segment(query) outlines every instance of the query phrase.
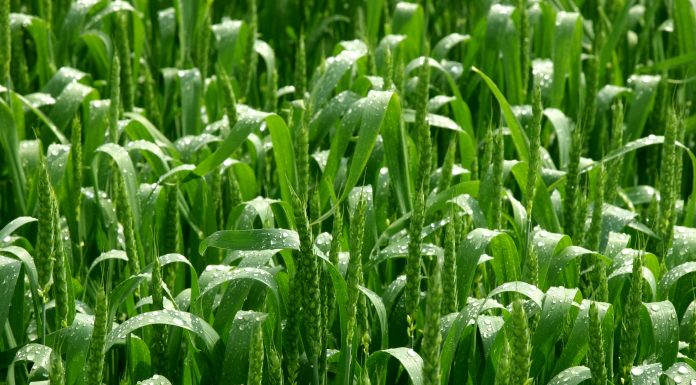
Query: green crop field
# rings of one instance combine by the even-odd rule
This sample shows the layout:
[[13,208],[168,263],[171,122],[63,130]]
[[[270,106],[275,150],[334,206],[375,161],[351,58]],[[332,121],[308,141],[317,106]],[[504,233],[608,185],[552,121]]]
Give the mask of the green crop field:
[[696,385],[696,0],[125,0],[0,0],[0,385],[588,385]]

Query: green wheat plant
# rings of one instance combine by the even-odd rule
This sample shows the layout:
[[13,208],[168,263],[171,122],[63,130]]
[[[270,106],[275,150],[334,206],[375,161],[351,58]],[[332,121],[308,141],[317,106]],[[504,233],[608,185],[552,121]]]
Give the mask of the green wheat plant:
[[282,385],[479,385],[696,384],[696,195],[696,81],[696,7],[693,1],[603,0],[388,1],[0,0],[0,385],[58,384],[77,385]]

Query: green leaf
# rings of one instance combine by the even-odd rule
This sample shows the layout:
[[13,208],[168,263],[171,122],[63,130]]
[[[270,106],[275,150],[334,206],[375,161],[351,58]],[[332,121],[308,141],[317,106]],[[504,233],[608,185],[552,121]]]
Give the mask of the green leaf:
[[491,261],[496,277],[496,282],[499,284],[515,281],[520,277],[520,266],[517,248],[512,239],[507,233],[485,229],[475,229],[467,235],[465,240],[459,248],[457,257],[458,273],[458,282],[464,290],[460,290],[460,299],[463,301],[468,294],[469,286],[473,277],[471,269],[465,278],[464,273],[473,266],[465,266],[463,261],[478,261],[488,248],[493,259]]
[[192,314],[186,312],[174,310],[162,310],[140,314],[127,320],[107,334],[104,351],[107,351],[115,344],[122,341],[135,330],[148,326],[159,325],[166,325],[178,327],[189,331],[200,337],[208,351],[212,353],[214,347],[219,340],[219,336],[211,326],[202,319]]
[[405,369],[409,376],[413,385],[422,385],[423,383],[422,373],[423,361],[421,357],[413,349],[402,347],[397,348],[382,350],[372,353],[367,360],[366,367],[370,370],[374,371],[386,364],[390,357],[396,358],[400,362],[401,366]]
[[584,381],[592,378],[590,369],[584,366],[575,366],[564,370],[555,376],[549,381],[548,385],[578,385]]
[[249,354],[251,347],[251,338],[256,328],[261,326],[267,318],[267,314],[253,311],[239,311],[235,317],[227,340],[226,349],[222,367],[221,379],[223,384],[242,384],[247,383],[247,379],[249,362]]
[[468,35],[463,35],[455,32],[448,35],[442,38],[434,47],[431,54],[432,58],[438,61],[445,59],[450,50],[458,44],[462,44],[468,42],[472,37]]
[[658,290],[657,295],[658,299],[667,300],[670,292],[670,291],[676,282],[683,277],[689,274],[696,272],[696,262],[686,262],[682,264],[671,269],[663,276],[658,285]]
[[418,4],[407,2],[398,2],[392,15],[392,29],[394,34],[406,35],[406,39],[404,43],[404,48],[407,60],[415,57],[422,51],[424,23],[424,13],[422,7]]
[[380,325],[381,338],[380,345],[382,349],[386,349],[389,345],[388,340],[389,332],[388,325],[389,327],[387,311],[381,297],[369,289],[359,285],[359,289],[372,304],[376,311]]
[[20,217],[16,218],[3,227],[0,231],[0,244],[15,231],[26,224],[38,221],[36,218],[26,216],[24,217]]
[[11,303],[17,280],[19,276],[21,266],[21,262],[0,255],[0,277],[2,277],[2,281],[0,281],[0,293],[4,293],[0,298],[0,324],[5,325],[8,316]]
[[94,175],[95,189],[98,189],[97,183],[98,179],[99,159],[99,154],[106,154],[115,162],[119,170],[125,181],[126,190],[131,206],[137,228],[140,224],[140,206],[138,200],[138,183],[134,165],[127,151],[122,147],[114,143],[106,143],[96,149],[97,155],[94,159],[92,166]]
[[33,363],[29,374],[29,378],[39,379],[48,376],[51,368],[51,355],[53,351],[50,347],[43,345],[34,343],[30,343],[23,346],[17,351],[13,360],[8,369],[7,377],[12,383],[18,381],[15,377],[14,370],[15,364],[20,362]]
[[682,362],[677,362],[668,369],[663,372],[664,375],[668,377],[677,384],[684,383],[690,383],[696,381],[696,371],[690,366],[686,363]]
[[135,385],[171,385],[171,383],[166,377],[159,375],[155,374],[154,376],[148,379],[137,382],[137,384]]
[[536,328],[531,342],[534,347],[532,373],[537,373],[541,368],[562,333],[562,329],[555,326],[563,323],[568,315],[573,306],[579,306],[576,302],[581,300],[581,292],[577,289],[569,289],[561,287],[552,287],[545,294],[537,328]]
[[[569,101],[568,105],[577,110],[579,97],[581,62],[580,57],[582,49],[582,45],[583,31],[581,18],[579,13],[559,12],[556,16],[556,24],[553,39],[554,43],[553,48],[553,71],[551,103],[553,107],[559,108],[563,105],[564,97],[569,97]],[[566,93],[566,81],[569,84]]]
[[488,294],[488,297],[491,298],[499,294],[511,292],[523,295],[532,300],[540,310],[542,307],[542,301],[544,297],[544,293],[535,286],[525,282],[519,281],[512,281],[510,282],[505,282],[497,287]]
[[489,88],[496,98],[499,104],[506,122],[510,130],[517,154],[521,161],[527,162],[529,158],[529,154],[528,141],[526,136],[513,112],[511,107],[507,100],[498,87],[488,76],[475,67],[472,67],[472,70],[481,76]]
[[657,361],[661,363],[663,368],[671,366],[676,360],[678,351],[679,331],[679,326],[676,311],[672,303],[668,301],[644,303],[641,315],[641,336],[653,343],[643,344],[640,345],[641,356],[646,357],[654,353]]
[[299,250],[299,237],[295,231],[282,229],[255,229],[253,230],[224,230],[216,232],[206,238],[200,243],[199,252],[201,255],[206,251],[208,247],[213,247],[231,250],[243,250],[290,249]]
[[652,364],[647,364],[633,367],[630,372],[631,374],[631,383],[634,385],[647,385],[658,384],[662,371],[659,363],[654,363]]

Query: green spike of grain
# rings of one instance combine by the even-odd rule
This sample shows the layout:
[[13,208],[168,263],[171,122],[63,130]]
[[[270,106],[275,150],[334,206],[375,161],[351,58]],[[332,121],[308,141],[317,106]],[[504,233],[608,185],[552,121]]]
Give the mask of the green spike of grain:
[[[334,266],[338,266],[339,262],[339,255],[341,244],[341,240],[343,229],[343,215],[340,207],[336,207],[333,218],[332,239],[329,252],[329,260]],[[327,336],[330,332],[329,328],[330,328],[335,318],[336,302],[334,296],[334,289],[332,284],[327,279],[326,284],[328,301],[327,306],[328,322],[325,326],[327,327]]]
[[296,131],[296,158],[298,181],[297,190],[293,197],[293,210],[298,233],[300,240],[300,249],[297,254],[298,260],[298,273],[303,284],[302,297],[302,306],[304,314],[304,319],[307,324],[308,336],[311,343],[308,352],[314,361],[318,358],[320,352],[323,329],[321,325],[321,298],[320,294],[318,261],[313,252],[312,235],[307,216],[307,211],[309,168],[308,134],[305,120],[300,117]]
[[225,227],[224,220],[223,200],[222,193],[222,178],[220,169],[216,167],[211,174],[211,185],[210,185],[212,197],[212,203],[215,214],[217,226],[218,229],[222,229]]
[[140,258],[137,246],[137,241],[135,229],[135,223],[133,218],[132,209],[126,190],[124,177],[117,171],[115,175],[116,176],[114,181],[115,189],[116,214],[119,221],[122,225],[124,234],[126,253],[128,257],[128,264],[131,274],[137,274],[140,270]]
[[395,86],[400,95],[405,95],[405,83],[406,79],[405,72],[404,54],[400,52],[397,52],[396,59],[396,64],[394,69],[394,73],[393,77]]
[[[165,360],[166,354],[168,334],[166,326],[162,325],[153,325],[152,341],[150,345],[152,365],[155,372],[162,373],[166,370],[167,364]],[[151,310],[155,311],[164,309],[162,269],[161,263],[158,257],[154,257],[152,265],[152,276],[150,284],[150,290],[152,298],[152,305]]]
[[[665,128],[668,124],[669,104],[669,97],[670,93],[667,76],[661,76],[656,92],[655,101],[646,125],[649,127]],[[660,164],[660,156],[662,148],[654,148],[648,153],[647,172],[654,186],[659,186]]]
[[[610,151],[615,151],[623,146],[624,126],[624,112],[623,105],[620,99],[617,99],[612,106],[612,117],[611,138]],[[608,163],[608,169],[607,182],[605,188],[605,201],[611,203],[613,202],[616,196],[616,193],[620,186],[622,163],[623,157],[616,158]]]
[[261,325],[257,325],[251,337],[249,353],[249,365],[248,370],[247,385],[261,385],[263,377],[264,350],[263,341],[263,328]]
[[[156,373],[163,373],[167,367],[165,360],[167,349],[167,328],[163,325],[155,325],[153,328],[152,341],[150,346],[152,361],[152,365]],[[158,257],[154,257],[152,261],[152,278],[150,282],[150,292],[152,296],[152,310],[164,310],[164,297],[162,287],[162,266]]]
[[503,176],[504,154],[504,140],[502,132],[499,129],[494,138],[494,143],[492,178],[491,184],[492,188],[491,195],[492,193],[491,204],[489,213],[491,228],[496,229],[501,228],[502,224],[503,194]]
[[[301,300],[299,295],[290,295],[288,308],[292,310],[287,313],[286,323],[284,331],[284,361],[285,361],[288,383],[292,385],[296,384],[299,373],[300,364],[299,361],[300,338],[299,333],[299,311],[301,304]],[[289,293],[296,293],[300,288],[298,282],[298,271],[292,277],[289,284]]]
[[539,84],[535,84],[532,94],[532,112],[533,110],[532,130],[530,138],[530,146],[526,188],[525,203],[527,214],[531,219],[533,204],[533,198],[535,194],[540,162],[541,134],[541,126],[543,115],[543,108],[541,96],[541,89]]
[[415,109],[416,110],[415,125],[417,132],[419,155],[419,164],[417,172],[417,188],[428,189],[428,182],[430,174],[432,158],[432,147],[429,123],[427,121],[427,108],[429,100],[430,67],[426,60],[420,68],[418,80]]
[[522,87],[523,97],[526,97],[529,80],[530,64],[530,56],[531,44],[530,33],[529,16],[527,8],[527,0],[518,0],[517,7],[519,12],[520,24],[520,29],[519,33],[520,41],[520,51],[521,81]]
[[346,279],[348,291],[347,313],[346,317],[347,321],[346,338],[349,347],[353,347],[353,339],[357,330],[357,320],[358,304],[360,295],[359,286],[362,280],[362,253],[365,223],[365,216],[366,204],[362,194],[354,213],[350,219],[351,223],[350,250],[350,257]]
[[196,64],[200,72],[201,79],[205,80],[207,77],[209,64],[211,36],[212,29],[210,15],[206,14],[201,25],[199,30],[197,32],[197,41],[195,54],[196,58]]
[[295,149],[297,173],[297,194],[302,203],[307,202],[308,196],[309,170],[309,137],[307,125],[303,115],[299,120],[296,128],[295,129]]
[[223,99],[227,118],[230,129],[237,123],[238,117],[236,107],[236,98],[234,90],[231,82],[226,72],[221,66],[217,66],[217,72],[216,72],[221,90],[222,90]]
[[241,191],[237,177],[233,167],[229,167],[226,171],[227,188],[229,197],[227,201],[228,201],[230,210],[235,207],[244,202]]
[[608,279],[607,275],[606,266],[600,257],[595,257],[594,272],[595,276],[593,280],[594,281],[593,294],[596,301],[605,302],[609,301],[609,296]]
[[[16,90],[23,94],[30,92],[30,84],[29,71],[24,44],[24,28],[17,28],[14,33],[14,37],[11,41],[11,67],[10,72]],[[2,55],[0,55],[0,59],[2,59]]]
[[[535,286],[539,286],[539,270],[538,249],[532,245],[530,245],[527,250],[528,254],[527,263],[528,274],[529,276],[528,283],[529,283]],[[529,317],[529,329],[532,334],[536,331],[537,326],[540,319],[540,312],[538,312]]]
[[573,130],[571,138],[572,145],[569,159],[567,167],[566,180],[565,195],[563,203],[564,227],[565,232],[575,241],[576,218],[578,211],[577,205],[578,201],[580,179],[579,174],[579,165],[582,146],[582,130],[581,125],[577,125]]
[[278,73],[277,69],[273,69],[270,75],[272,77],[270,83],[270,87],[267,91],[265,111],[270,112],[276,112],[277,108],[278,99],[277,95],[278,87]]
[[677,170],[677,153],[676,142],[679,130],[679,124],[675,111],[670,109],[666,126],[662,157],[660,181],[660,195],[659,206],[658,227],[659,235],[661,236],[663,245],[663,256],[671,243],[673,232],[672,222],[675,212],[674,208],[677,196],[676,186]]
[[162,267],[159,258],[155,257],[152,264],[152,275],[150,289],[152,297],[152,310],[162,310],[164,307],[163,299],[162,280]]
[[11,48],[12,40],[12,35],[10,31],[10,0],[0,0],[0,29],[3,33],[0,33],[0,84],[4,86],[7,85],[10,78],[10,64],[12,61],[12,52]]
[[440,192],[445,191],[450,185],[452,178],[452,172],[454,164],[456,153],[457,145],[457,139],[456,135],[451,135],[446,153],[443,162],[441,169],[441,173],[440,178],[438,185],[437,191]]
[[[182,241],[182,234],[180,228],[180,216],[178,203],[179,187],[175,184],[166,188],[166,192],[165,199],[166,199],[163,226],[163,239],[160,254],[175,253],[180,252]],[[175,288],[176,284],[176,267],[171,265],[166,268],[166,281],[170,288]]]
[[277,350],[273,347],[271,347],[267,355],[266,354],[267,359],[270,382],[273,385],[283,385],[283,376],[282,367],[279,355]]
[[[679,199],[680,194],[682,190],[683,176],[683,155],[680,148],[675,148],[675,164],[674,168],[675,170],[673,177],[673,186],[674,192],[673,194],[675,201]],[[685,125],[682,118],[678,120],[676,143],[684,143],[685,135]],[[679,214],[676,208],[673,208],[673,212],[671,216],[671,220],[668,226],[670,234],[670,239],[672,239],[675,225]]]
[[538,249],[534,245],[530,245],[528,252],[527,266],[528,270],[529,278],[528,284],[529,283],[535,286],[539,285],[539,269],[538,262],[539,264],[538,256],[539,258],[539,253]]
[[67,276],[67,258],[64,247],[61,232],[60,222],[57,204],[53,205],[55,210],[54,217],[55,222],[54,226],[55,232],[55,260],[52,274],[53,278],[53,287],[55,291],[55,302],[57,326],[60,328],[67,328],[69,325],[69,303],[68,286],[70,277]]
[[128,30],[128,16],[126,12],[120,12],[116,16],[114,40],[117,54],[118,54],[121,67],[120,77],[121,81],[120,83],[123,107],[126,112],[132,111],[134,106],[134,95],[135,91],[133,81],[133,74],[131,60],[130,56],[131,52]]
[[589,250],[598,251],[600,246],[602,229],[604,193],[605,189],[604,188],[606,181],[606,175],[604,167],[604,163],[600,163],[597,176],[596,177],[596,182],[595,193],[593,197],[593,205],[590,228],[587,234],[585,245]]
[[101,385],[105,358],[104,351],[104,347],[106,338],[108,318],[108,311],[107,298],[102,287],[99,285],[96,295],[96,304],[94,312],[94,322],[89,346],[86,357],[84,373],[84,385]]
[[150,67],[150,63],[145,63],[141,67],[144,77],[143,100],[147,116],[152,123],[157,127],[161,127],[162,123],[162,119],[159,104],[157,99],[156,84]]
[[441,307],[443,291],[441,278],[442,268],[442,261],[437,256],[431,264],[430,274],[428,278],[428,290],[426,294],[426,314],[423,331],[423,338],[421,343],[421,347],[423,362],[423,370],[424,384],[431,385],[440,385],[440,348],[442,337],[440,327]]
[[0,29],[3,33],[0,33],[0,84],[4,86],[6,85],[10,78],[11,49],[10,12],[10,0],[0,0]]
[[689,336],[688,340],[689,346],[688,350],[689,352],[689,357],[693,359],[696,357],[696,312],[692,312],[691,318],[689,324]]
[[71,164],[71,172],[70,189],[74,207],[73,215],[78,222],[80,218],[82,199],[81,187],[83,182],[83,176],[82,163],[83,159],[82,152],[82,124],[78,115],[72,120],[71,131],[71,146],[70,150]]
[[321,345],[321,334],[323,330],[321,324],[321,319],[320,296],[318,262],[313,250],[312,236],[306,212],[306,203],[301,200],[299,196],[295,194],[293,197],[293,209],[295,220],[300,241],[300,249],[296,254],[298,265],[298,274],[303,286],[301,291],[302,297],[302,305],[304,320],[308,334],[308,338],[311,342],[308,347],[308,355],[313,359],[317,359]]
[[450,314],[458,311],[457,300],[458,293],[457,290],[457,274],[456,251],[456,241],[455,224],[452,222],[456,220],[454,216],[446,226],[445,230],[444,249],[444,257],[442,275],[442,286],[443,290],[442,307],[442,315]]
[[61,356],[58,351],[54,350],[50,356],[50,361],[51,365],[49,373],[49,385],[65,385],[65,371]]
[[112,57],[110,79],[109,78],[110,90],[109,126],[109,132],[111,141],[118,144],[118,122],[121,111],[121,97],[120,82],[121,66],[118,54],[114,53]]
[[39,8],[40,12],[39,13],[40,17],[44,20],[49,27],[53,24],[52,23],[53,8],[52,6],[53,0],[40,0],[39,4]]
[[483,152],[481,155],[480,167],[478,173],[479,178],[481,181],[481,183],[487,183],[486,179],[490,177],[490,166],[492,163],[494,147],[494,137],[493,130],[490,124],[486,124],[484,127],[484,132],[482,136],[483,142]]
[[306,71],[306,57],[304,35],[304,33],[301,29],[300,34],[298,41],[298,47],[296,52],[295,69],[294,75],[295,97],[298,99],[304,99],[306,91],[307,84]]
[[629,291],[624,308],[624,313],[622,317],[621,335],[619,347],[619,373],[624,380],[630,379],[630,371],[633,365],[637,352],[640,330],[640,314],[642,306],[642,287],[643,283],[642,272],[642,259],[640,255],[634,258]]
[[48,295],[49,283],[52,273],[54,261],[55,239],[56,232],[55,207],[56,203],[52,187],[49,179],[46,160],[44,156],[41,156],[40,165],[38,175],[38,226],[35,257],[35,263],[37,270],[39,285],[44,301],[48,302]]
[[510,380],[511,372],[510,366],[511,364],[509,344],[508,343],[507,338],[505,338],[505,333],[503,333],[503,337],[502,350],[500,354],[496,368],[495,379],[495,385],[509,385],[511,384]]
[[658,232],[659,218],[659,201],[657,196],[658,194],[656,192],[652,194],[650,202],[644,213],[645,220],[646,222],[654,232]]
[[384,90],[389,90],[393,88],[394,82],[394,71],[393,56],[391,48],[387,47],[385,51],[384,64],[385,68],[384,75]]
[[406,308],[406,313],[409,318],[409,330],[414,326],[417,313],[420,294],[421,266],[421,233],[424,222],[425,209],[424,194],[422,189],[418,189],[414,198],[413,213],[409,227],[409,232],[408,253],[406,265],[406,284],[404,290],[404,300]]
[[312,227],[312,233],[317,235],[321,233],[321,222],[320,218],[322,215],[321,202],[318,189],[314,189],[310,194],[309,205],[312,223],[315,223]]
[[176,184],[166,188],[166,203],[164,225],[164,238],[162,243],[163,249],[163,253],[178,253],[180,250],[181,241],[180,224],[180,216],[178,202],[179,186]]
[[[586,88],[583,113],[580,123],[583,127],[583,143],[590,143],[590,139],[594,133],[596,112],[596,99],[599,83],[598,74],[599,58],[604,39],[604,33],[603,29],[599,28],[595,35],[595,39],[593,43],[593,54],[588,61],[588,70],[586,79]],[[601,26],[600,22],[597,26]]]
[[242,73],[241,89],[248,104],[250,96],[252,80],[256,71],[258,56],[255,49],[255,44],[258,26],[257,7],[256,0],[248,0],[248,13],[249,17],[248,26],[249,26],[248,30],[245,55],[244,60],[244,70]]
[[322,269],[320,273],[321,303],[321,318],[323,327],[319,361],[319,373],[320,383],[325,384],[326,380],[328,364],[328,353],[330,333],[331,326],[329,324],[329,303],[331,299],[328,297],[330,284],[329,282],[331,278],[326,270]]
[[511,326],[509,330],[512,334],[511,343],[511,384],[524,384],[528,378],[531,365],[531,351],[529,331],[526,315],[521,300],[517,300],[513,302],[512,312],[510,318]]
[[602,326],[599,318],[599,314],[597,306],[595,302],[591,302],[589,310],[589,338],[588,361],[588,365],[591,371],[592,376],[591,381],[591,385],[607,385],[607,371],[605,361],[605,355],[604,342],[602,332]]
[[583,190],[578,187],[579,194],[576,195],[576,203],[575,205],[576,209],[574,223],[575,229],[574,227],[573,233],[576,237],[572,239],[578,243],[576,244],[584,244],[586,235],[585,227],[587,214],[588,210],[588,200]]
[[[365,357],[369,356],[369,350],[371,341],[369,317],[365,296],[361,295],[358,297],[357,312],[356,316],[357,320],[357,326],[361,333],[360,337],[361,345],[363,349],[363,353]],[[360,262],[360,272],[359,277],[361,286],[364,286],[364,282],[362,270],[362,262]]]

